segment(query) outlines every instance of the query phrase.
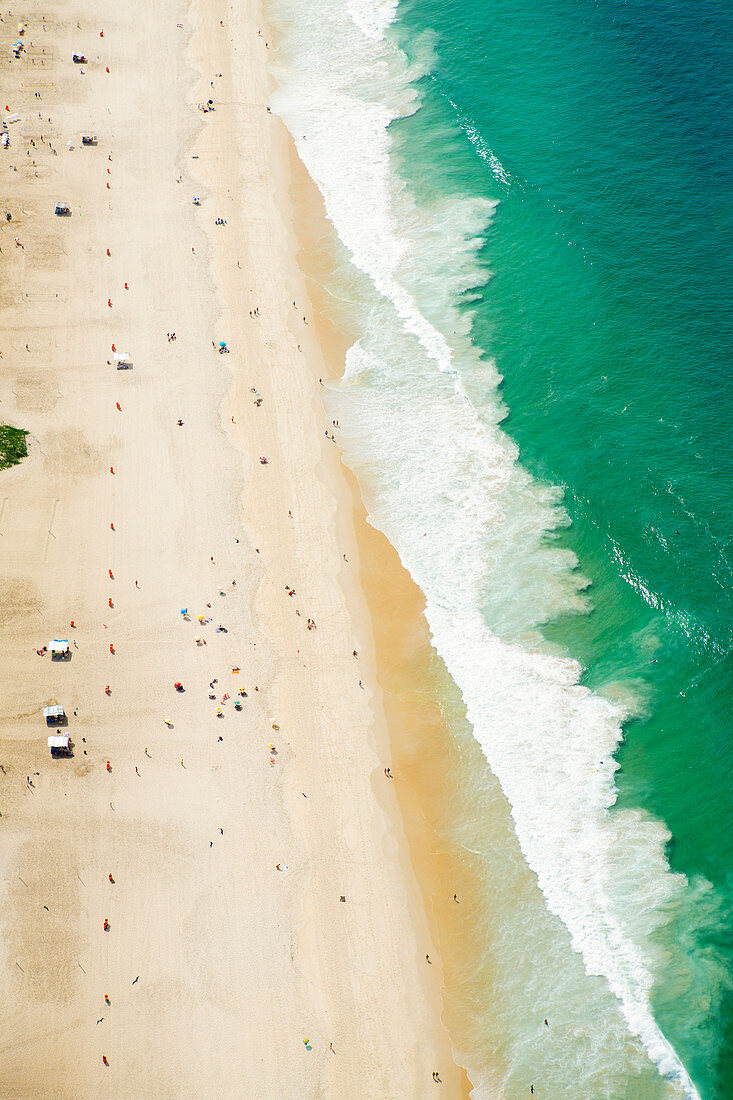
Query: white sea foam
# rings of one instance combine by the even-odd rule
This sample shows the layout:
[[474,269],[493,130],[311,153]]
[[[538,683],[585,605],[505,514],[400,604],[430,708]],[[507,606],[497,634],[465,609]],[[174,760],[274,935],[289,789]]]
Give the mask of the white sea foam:
[[[423,69],[410,63],[384,35],[396,4],[367,0],[317,7],[302,0],[273,0],[273,17],[282,20],[282,45],[273,66],[278,85],[271,102],[288,126],[354,267],[352,297],[361,303],[361,338],[348,352],[344,379],[329,398],[341,424],[346,459],[357,471],[372,522],[384,531],[427,598],[426,613],[436,647],[463,695],[476,738],[508,798],[522,851],[536,874],[550,910],[562,919],[588,974],[602,976],[614,994],[628,1026],[680,1096],[695,1098],[695,1087],[654,1019],[650,1005],[653,977],[665,964],[653,936],[686,901],[687,880],[670,872],[664,853],[669,836],[662,824],[639,812],[615,809],[614,752],[621,737],[622,708],[579,686],[580,667],[573,660],[547,652],[536,628],[561,611],[584,609],[584,584],[572,556],[547,539],[564,521],[559,492],[532,480],[519,465],[516,447],[498,427],[502,416],[495,369],[469,341],[465,314],[456,307],[465,291],[483,281],[476,255],[494,208],[486,201],[455,198],[418,203],[399,181],[390,158],[389,124],[418,108],[415,80]],[[477,399],[466,380],[480,369],[485,398]]]
[[508,171],[488,145],[472,120],[460,111],[456,104],[450,99],[451,105],[456,113],[459,124],[476,150],[480,158],[488,164],[494,177],[503,187],[508,188],[515,182]]

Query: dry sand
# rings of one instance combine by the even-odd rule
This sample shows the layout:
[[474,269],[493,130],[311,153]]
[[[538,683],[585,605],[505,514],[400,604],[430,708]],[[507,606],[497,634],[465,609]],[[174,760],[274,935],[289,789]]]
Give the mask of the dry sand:
[[[382,770],[390,759],[351,503],[337,445],[329,440],[317,379],[327,374],[297,256],[289,206],[289,146],[281,124],[267,112],[266,36],[255,4],[163,2],[136,6],[65,2],[49,10],[30,4],[3,15],[1,58],[27,19],[22,59],[3,62],[5,104],[22,116],[0,156],[4,206],[13,216],[0,233],[0,420],[30,429],[30,458],[0,476],[0,634],[5,669],[0,706],[1,999],[0,1093],[7,1098],[305,1097],[402,1098],[432,1096],[438,1069],[444,1097],[466,1094],[441,1021],[441,969],[406,850],[396,802]],[[55,700],[66,706],[75,759],[50,761],[40,708]],[[34,652],[55,635],[73,640],[71,661],[54,663]],[[132,355],[132,371],[114,370],[111,345]],[[53,203],[68,199],[72,217],[54,218]],[[80,133],[97,133],[97,147],[80,147]],[[204,115],[195,106],[211,97],[217,110]],[[88,55],[88,65],[71,63],[76,48]]]

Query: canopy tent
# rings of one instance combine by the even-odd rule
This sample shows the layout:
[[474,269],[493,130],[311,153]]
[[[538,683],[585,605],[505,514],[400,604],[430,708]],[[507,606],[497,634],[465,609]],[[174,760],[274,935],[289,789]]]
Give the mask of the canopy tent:
[[71,208],[68,202],[62,201],[56,201],[54,208],[54,213],[58,216],[63,217],[67,217],[71,216]]
[[72,752],[69,735],[53,735],[48,737],[47,742],[52,757],[58,757],[71,756]]
[[70,649],[68,640],[64,639],[54,639],[49,642],[48,648],[51,654],[52,659],[65,658],[70,654]]
[[52,705],[43,707],[43,715],[46,720],[48,726],[63,724],[66,718],[63,706],[59,705]]
[[131,354],[125,352],[114,353],[114,361],[117,369],[132,369],[132,363]]

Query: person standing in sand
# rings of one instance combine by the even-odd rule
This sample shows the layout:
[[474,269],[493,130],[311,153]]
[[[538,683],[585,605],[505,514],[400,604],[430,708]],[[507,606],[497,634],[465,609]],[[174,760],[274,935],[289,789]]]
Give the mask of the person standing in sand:
[[[307,903],[313,934],[302,959],[315,977],[309,989],[315,1020],[327,1005],[344,1036],[338,1054],[344,1080],[358,1080],[360,1051],[375,1050],[396,1097],[422,1095],[426,1068],[403,1057],[418,1036],[429,1059],[447,1067],[440,1022],[410,961],[420,950],[397,859],[390,852],[393,821],[374,801],[370,787],[378,706],[343,688],[359,596],[346,593],[335,576],[344,550],[355,557],[348,503],[339,499],[340,459],[313,455],[326,417],[315,375],[333,376],[313,336],[306,357],[296,351],[291,296],[310,315],[307,290],[296,263],[287,200],[287,136],[263,108],[270,91],[263,60],[247,46],[245,9],[228,8],[224,36],[205,19],[172,31],[170,7],[153,4],[109,29],[81,79],[70,80],[70,49],[91,38],[111,9],[80,0],[71,20],[46,16],[56,49],[44,61],[44,97],[56,131],[83,117],[99,119],[101,148],[49,157],[43,180],[25,179],[24,250],[7,250],[1,259],[25,265],[17,288],[29,301],[3,306],[6,331],[33,332],[34,349],[5,349],[6,393],[20,366],[28,364],[50,384],[63,372],[63,401],[28,424],[44,443],[44,458],[13,470],[0,494],[7,497],[0,550],[20,576],[54,630],[74,611],[82,640],[66,689],[83,716],[74,727],[89,735],[84,761],[45,769],[34,790],[17,782],[17,806],[1,804],[11,853],[17,842],[39,852],[34,889],[69,936],[34,938],[11,979],[19,1001],[8,1039],[30,1041],[12,1061],[14,1095],[35,1096],[42,1064],[42,1091],[86,1098],[99,1093],[98,1048],[85,1059],[98,984],[116,989],[116,1012],[109,1017],[116,1056],[110,1096],[155,1097],[171,1073],[191,1096],[206,1096],[216,1078],[222,1096],[296,1096],[304,1090],[303,1064],[287,1038],[308,1029],[294,1000],[289,953],[273,949],[273,927],[289,940]],[[169,612],[207,597],[200,567],[211,536],[222,546],[218,564],[237,580],[227,634],[215,634],[211,649],[190,645],[194,631]],[[328,622],[310,636],[316,653],[307,671],[295,655],[303,626],[260,603],[260,579],[288,575],[296,562],[303,606],[328,610]],[[245,751],[250,737],[274,716],[282,722],[284,781],[299,799],[256,798],[252,768],[269,765]],[[221,669],[222,696],[235,663],[251,681],[252,718],[237,719],[225,750],[201,681]],[[187,162],[203,193],[230,201],[245,193],[251,217],[230,213],[228,235],[192,222],[183,187],[169,187]],[[306,873],[297,855],[293,877],[284,863],[253,892],[240,889],[255,856],[248,838],[270,835],[275,850],[289,851],[298,829],[312,853]],[[247,428],[253,397],[237,394],[207,356],[209,337],[231,335],[233,366],[245,369],[264,394],[256,419],[259,439]],[[24,653],[16,658],[12,635],[6,680],[25,714],[29,664],[51,679],[42,694],[61,693],[62,668],[33,663],[33,637],[21,636]],[[333,854],[344,809],[356,823],[348,895],[359,899],[343,922],[329,919],[341,885]],[[184,917],[199,905],[203,885],[216,926],[234,911],[248,930],[245,955]],[[33,529],[52,532],[45,561],[24,562],[13,524],[33,497],[40,505]],[[197,102],[196,69],[210,73],[222,69],[222,111],[199,118],[194,147],[189,104]],[[396,959],[395,981],[343,989],[342,971],[364,973],[374,957]],[[222,1041],[220,1008],[192,973],[239,992],[226,1004],[237,1047],[231,1056]],[[156,768],[146,773],[160,795],[141,802],[136,758],[141,735],[156,737]],[[175,739],[156,724],[174,674],[190,685],[186,696],[176,697]],[[45,443],[77,438],[88,461],[83,478],[67,476],[62,448]],[[185,338],[168,361],[158,342],[162,317],[181,316]],[[106,347],[123,347],[126,333],[141,368],[129,374],[104,365]],[[216,819],[227,820],[227,846],[202,869],[198,859]],[[179,784],[166,765],[178,747],[195,752],[196,776]],[[263,449],[270,457],[267,493],[247,485],[246,466]],[[156,991],[186,987],[187,1018],[162,1013]],[[124,587],[131,568],[146,568],[147,600],[127,606]],[[75,202],[72,219],[53,222],[46,196],[68,189]],[[17,775],[33,774],[30,738],[11,742]],[[48,835],[63,837],[64,866],[49,868],[43,842]],[[105,596],[116,605],[117,656],[100,616]],[[98,940],[98,911],[114,901],[116,935]],[[236,450],[221,433],[222,404],[243,430]],[[106,893],[104,861],[123,867],[122,892]],[[146,990],[123,991],[133,961],[146,967]],[[23,920],[21,890],[1,906],[3,922]],[[255,311],[263,326],[246,326],[240,299],[261,297]],[[196,402],[184,426],[170,411],[183,393]],[[122,309],[98,306],[129,279]],[[113,155],[118,197],[100,187]],[[332,752],[348,769],[307,768]],[[115,678],[115,705],[97,699],[110,674]],[[271,1010],[266,1021],[256,1007],[265,977]],[[52,994],[40,1008],[33,994],[40,977]],[[59,967],[73,976],[57,991],[50,975]],[[6,167],[6,196],[15,204],[18,189]],[[258,1053],[269,1044],[279,1051],[266,1068]],[[75,945],[88,943],[96,962],[87,979],[88,958]],[[51,285],[59,298],[47,306],[37,300]],[[38,1026],[33,1036],[21,1034],[31,1013]],[[57,493],[62,523],[49,524]],[[114,749],[105,779],[97,766]],[[191,269],[188,250],[208,261]],[[298,524],[285,514],[297,498]],[[67,1013],[69,1028],[50,1026]],[[183,319],[180,301],[195,305]],[[251,139],[256,158],[242,155]]]

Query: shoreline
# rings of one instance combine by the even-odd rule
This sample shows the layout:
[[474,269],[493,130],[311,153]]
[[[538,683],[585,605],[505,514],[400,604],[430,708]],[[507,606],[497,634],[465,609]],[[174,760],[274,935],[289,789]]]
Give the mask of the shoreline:
[[[359,575],[374,638],[374,672],[382,701],[384,725],[381,747],[397,781],[392,788],[384,785],[383,771],[375,769],[373,783],[375,794],[391,817],[403,847],[406,876],[415,881],[419,924],[427,923],[433,941],[440,980],[437,1002],[439,1016],[449,1031],[457,1060],[462,1053],[455,1045],[460,1037],[476,1052],[476,1036],[471,1034],[471,1020],[466,1018],[465,985],[470,976],[485,967],[485,948],[472,921],[480,908],[476,893],[481,885],[475,871],[466,866],[465,852],[439,829],[440,817],[451,795],[444,776],[465,766],[441,708],[437,666],[445,680],[450,678],[433,646],[424,612],[425,596],[402,564],[396,551],[381,531],[369,523],[356,476],[341,458],[341,472],[349,490],[359,557]],[[322,198],[288,135],[292,198],[299,243],[298,262],[306,281],[321,345],[326,349],[324,380],[341,378],[343,360],[351,341],[333,322],[323,290],[333,253],[328,241],[335,232],[326,217]],[[470,1097],[473,1086],[461,1061],[457,1061],[462,1078],[459,1096]],[[457,891],[465,908],[458,910],[452,900]],[[474,754],[481,753],[474,741]],[[491,1060],[500,1061],[496,1051]]]
[[[438,1069],[447,1095],[468,1095],[440,1017],[440,970],[428,915],[423,910],[394,795],[374,789],[387,739],[372,653],[372,627],[361,589],[355,503],[336,448],[324,439],[317,381],[321,360],[310,304],[292,312],[288,296],[308,300],[292,251],[285,129],[265,111],[267,78],[253,4],[230,23],[227,5],[170,3],[127,26],[105,0],[78,26],[29,21],[27,36],[55,35],[39,82],[59,157],[13,181],[24,245],[12,274],[31,309],[3,300],[3,332],[30,334],[29,361],[17,336],[2,365],[4,403],[37,440],[28,459],[3,476],[2,587],[10,691],[2,715],[4,882],[0,933],[8,951],[0,988],[15,1012],[0,1038],[8,1055],[0,1076],[5,1096],[113,1095],[201,1095],[204,1087],[226,1095],[283,1094],[309,1080],[320,1095],[422,1096]],[[66,705],[76,760],[49,762],[39,706],[52,698]],[[66,629],[75,642],[69,667],[39,660],[32,646]],[[101,365],[111,343],[129,342],[135,365],[124,377]],[[43,219],[52,193],[68,190],[74,215],[69,222]],[[100,135],[98,150],[61,149],[91,118]],[[85,72],[73,69],[68,55],[81,39],[95,45]],[[195,117],[211,78],[218,80],[212,116]],[[220,723],[204,684],[213,674],[222,691]],[[230,705],[240,683],[248,689],[242,717]],[[216,358],[209,347],[226,338],[232,355]],[[198,613],[227,629],[193,625]],[[202,214],[189,202],[200,186]]]
[[[441,969],[439,1014],[450,1034],[456,1060],[464,1077],[461,1095],[470,1096],[472,1087],[498,1087],[508,1071],[506,1056],[509,1044],[498,1007],[487,990],[496,989],[498,961],[487,951],[486,919],[498,927],[506,924],[505,898],[490,903],[486,897],[487,877],[479,851],[492,850],[497,858],[492,883],[496,898],[504,874],[512,881],[511,894],[516,898],[533,892],[544,908],[544,899],[520,851],[508,803],[469,726],[461,695],[433,644],[424,611],[426,599],[383,532],[370,524],[355,474],[341,458],[341,470],[351,493],[360,565],[360,586],[365,596],[375,644],[375,673],[383,703],[386,738],[384,749],[396,780],[397,828],[404,841],[408,876],[415,879],[419,893],[420,921],[427,919]],[[322,197],[292,145],[290,149],[297,231],[302,245],[297,258],[306,280],[322,347],[328,348],[326,381],[342,377],[339,365],[357,334],[342,332],[329,314],[327,284],[333,257],[333,227],[327,222]],[[461,796],[464,791],[482,802],[481,824],[466,819]],[[373,778],[375,792],[382,802],[389,793],[378,768]],[[457,738],[456,715],[462,732]]]

